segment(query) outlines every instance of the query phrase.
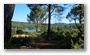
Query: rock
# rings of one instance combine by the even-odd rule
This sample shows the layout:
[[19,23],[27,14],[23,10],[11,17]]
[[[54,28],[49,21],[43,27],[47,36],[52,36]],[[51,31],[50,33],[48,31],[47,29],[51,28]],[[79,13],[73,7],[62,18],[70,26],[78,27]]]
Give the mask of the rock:
[[20,49],[27,49],[27,46],[21,46]]

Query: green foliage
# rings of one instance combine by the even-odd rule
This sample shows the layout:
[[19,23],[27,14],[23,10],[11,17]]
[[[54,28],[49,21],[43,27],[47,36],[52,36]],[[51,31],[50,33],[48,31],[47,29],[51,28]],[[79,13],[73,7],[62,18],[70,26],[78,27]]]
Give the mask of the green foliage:
[[41,25],[41,23],[43,23],[46,19],[45,14],[46,16],[46,11],[43,9],[39,7],[35,6],[34,5],[32,9],[31,10],[31,11],[29,15],[27,15],[28,19],[28,22],[31,22],[36,24],[36,32],[38,32],[38,30]]
[[41,24],[40,31],[41,32],[47,31],[47,25],[45,24]]
[[16,34],[16,30],[13,30],[11,31],[12,35]]
[[[71,21],[74,20],[75,21],[75,25],[79,32],[78,31],[78,36],[79,38],[83,38],[83,36],[82,36],[84,32],[84,25],[83,27],[84,19],[84,4],[78,4],[78,6],[74,6],[68,14],[66,18],[70,19]],[[76,20],[80,21],[79,22],[77,25]]]
[[16,30],[17,34],[23,34],[25,32],[21,30],[17,30],[17,32]]
[[26,45],[26,43],[34,41],[34,38],[30,37],[21,37],[17,38],[12,38],[11,41],[12,44],[22,45]]
[[72,21],[72,20],[76,20],[74,21],[79,20],[79,22],[84,22],[84,4],[79,4],[78,6],[74,6],[68,14],[66,18],[67,18]]
[[[57,46],[57,48],[60,48],[60,49],[83,49],[84,48],[84,33],[82,33],[83,35],[82,35],[83,37],[81,38],[78,37],[79,30],[76,28],[75,27],[69,26],[68,25],[67,26],[53,26],[51,27],[51,31],[50,31],[50,41],[56,42],[56,46]],[[25,38],[12,38],[10,45],[8,45],[9,48],[14,48],[19,46],[22,46],[22,45],[27,45],[27,43],[35,41],[35,39],[37,36],[40,36],[43,37],[43,40],[45,40],[47,38],[47,30],[44,30],[43,32],[40,33],[28,33],[30,37],[25,37]],[[11,47],[9,47],[9,46],[11,46]],[[33,37],[33,38],[32,37]],[[42,39],[41,39],[42,40]],[[13,45],[14,45],[14,46]],[[13,47],[12,46],[13,46]]]
[[36,37],[40,35],[40,33],[29,33],[29,36],[32,37]]
[[[80,39],[78,40],[74,43],[74,42],[71,38],[71,44],[73,49],[83,49],[84,47],[84,41]],[[77,42],[80,41],[80,43]]]
[[19,46],[24,46],[28,44],[29,43],[34,41],[34,38],[30,37],[26,37],[22,38],[24,37],[14,38],[16,37],[12,38],[11,39],[7,45],[6,44],[5,48],[10,49],[17,49],[21,47]]
[[[51,27],[50,36],[50,40],[60,41],[59,42],[58,46],[60,46],[57,48],[64,48],[68,49],[72,48],[77,49],[78,48],[79,49],[84,48],[84,40],[81,38],[78,39],[78,31],[79,33],[78,29],[72,27],[66,26],[62,26],[58,27]],[[40,35],[45,39],[47,38],[47,32],[44,32]],[[78,42],[79,40],[79,44]]]
[[16,30],[19,29],[23,30],[22,29],[24,30],[29,29],[35,29],[35,24],[31,24],[26,22],[20,22],[12,21],[12,28]]

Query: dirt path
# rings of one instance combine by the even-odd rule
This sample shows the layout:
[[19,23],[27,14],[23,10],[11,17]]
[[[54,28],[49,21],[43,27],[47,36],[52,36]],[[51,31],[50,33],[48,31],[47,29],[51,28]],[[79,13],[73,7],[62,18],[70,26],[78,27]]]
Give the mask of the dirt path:
[[21,46],[20,49],[56,49],[57,47],[57,42],[53,41],[47,41],[45,40],[41,37],[36,37],[34,42],[28,43],[28,46]]

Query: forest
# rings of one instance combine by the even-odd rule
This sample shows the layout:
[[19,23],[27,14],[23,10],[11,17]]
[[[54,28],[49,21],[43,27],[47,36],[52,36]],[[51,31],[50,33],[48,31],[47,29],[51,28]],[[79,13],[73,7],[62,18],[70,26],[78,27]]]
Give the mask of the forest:
[[[8,31],[12,34],[9,35],[7,31],[7,28],[5,27],[10,27],[4,24],[4,29],[5,29],[7,33],[4,34],[4,38],[5,38],[5,35],[7,38],[8,36],[8,43],[7,41],[5,42],[4,40],[4,48],[7,49],[84,49],[84,4],[72,4],[74,5],[68,4],[62,4],[64,5],[56,4],[27,4],[26,3],[27,7],[32,11],[28,13],[30,14],[27,14],[27,22],[9,21],[11,22],[10,31]],[[52,25],[51,21],[52,15],[54,18],[52,19],[63,19],[62,15],[64,15],[64,11],[68,8],[65,6],[72,6],[71,10],[70,10],[66,16],[65,16],[67,20],[72,21],[74,21],[74,23],[53,23]],[[35,30],[35,32],[27,32],[24,30]],[[45,23],[45,22],[48,18],[48,23]],[[3,17],[5,18],[6,16]],[[7,5],[6,3],[5,5]],[[10,5],[12,5],[11,3]],[[10,13],[6,13],[8,14]],[[7,34],[6,36],[5,34]],[[5,40],[7,40],[6,38]],[[4,10],[5,12],[5,9]],[[4,14],[5,15],[7,14]],[[5,20],[4,21],[5,23]]]

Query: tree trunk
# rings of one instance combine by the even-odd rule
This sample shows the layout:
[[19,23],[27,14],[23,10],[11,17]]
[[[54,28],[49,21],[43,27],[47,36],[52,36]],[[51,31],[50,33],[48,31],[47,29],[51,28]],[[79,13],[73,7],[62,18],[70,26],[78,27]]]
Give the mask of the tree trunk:
[[47,16],[49,16],[48,23],[48,29],[47,36],[47,40],[49,40],[50,34],[50,25],[51,15],[50,11],[51,9],[51,5],[50,3],[48,7],[49,11],[49,15]]
[[38,32],[38,21],[37,19],[36,28],[36,32]]
[[38,32],[38,24],[36,24],[36,32]]
[[[81,39],[82,37],[82,15],[80,13],[79,24],[78,31],[79,29],[78,37],[78,41],[80,37]],[[80,10],[81,8],[81,3],[80,5]],[[78,42],[80,45],[79,41]]]
[[11,36],[11,20],[14,12],[15,4],[4,4],[4,49],[5,47],[8,43],[9,40]]

